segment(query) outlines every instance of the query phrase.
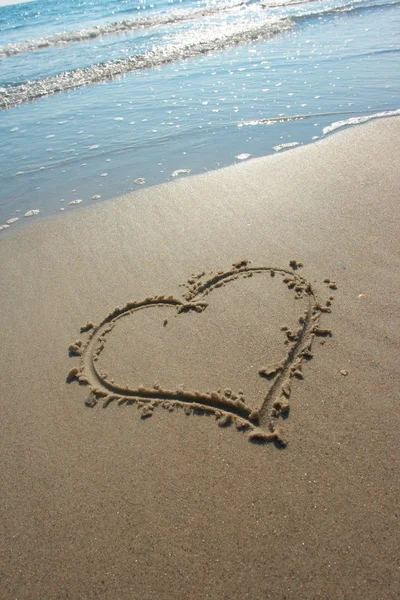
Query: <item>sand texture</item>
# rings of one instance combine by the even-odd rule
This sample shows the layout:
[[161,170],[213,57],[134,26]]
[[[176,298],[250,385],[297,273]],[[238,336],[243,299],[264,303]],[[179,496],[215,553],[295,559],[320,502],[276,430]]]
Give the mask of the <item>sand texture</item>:
[[398,154],[400,119],[388,119],[345,131],[307,147],[149,189],[58,218],[45,220],[1,240],[0,347],[2,586],[6,600],[122,599],[153,600],[188,599],[238,600],[291,599],[394,599],[400,596],[399,471],[400,421],[399,193]]

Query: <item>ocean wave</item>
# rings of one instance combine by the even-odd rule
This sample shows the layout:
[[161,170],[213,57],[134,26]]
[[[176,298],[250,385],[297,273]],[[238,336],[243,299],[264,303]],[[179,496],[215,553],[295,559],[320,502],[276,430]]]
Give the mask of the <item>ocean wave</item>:
[[341,111],[339,112],[317,113],[297,115],[282,116],[260,119],[255,120],[243,121],[236,125],[240,128],[246,126],[268,125],[272,125],[276,123],[280,123],[296,121],[305,120],[337,115],[350,114],[355,114],[351,111]]
[[388,2],[356,0],[331,7],[313,8],[301,8],[302,5],[310,4],[314,5],[320,0],[271,0],[261,3],[254,4],[251,0],[238,0],[196,10],[183,9],[163,14],[127,20],[122,20],[103,25],[97,25],[90,28],[60,32],[50,36],[0,46],[0,59],[59,46],[65,46],[71,43],[90,41],[96,38],[112,34],[123,34],[134,30],[171,25],[181,22],[199,19],[242,7],[249,7],[253,5],[264,14],[267,9],[272,9],[299,6],[300,14],[290,16],[296,21],[302,21],[331,15],[363,11],[372,9],[398,5],[400,0],[392,0]]
[[30,40],[18,43],[12,43],[0,48],[0,58],[4,58],[34,51],[60,46],[64,46],[72,43],[88,41],[107,35],[125,33],[134,30],[170,25],[184,21],[193,20],[210,16],[244,5],[244,1],[239,1],[232,4],[225,4],[218,6],[192,11],[186,10],[174,11],[165,15],[158,15],[131,20],[123,20],[103,25],[98,25],[85,29],[68,31],[64,31],[47,37]]
[[[317,113],[309,114],[284,116],[245,121],[238,123],[237,127],[264,125],[273,125],[277,123],[291,122],[303,120],[316,119],[337,115],[354,114],[352,111],[342,111],[338,112]],[[344,127],[364,123],[374,119],[395,116],[400,116],[400,109],[386,111],[339,120],[334,122],[323,128],[322,133],[325,135]]]
[[166,64],[192,58],[201,55],[260,40],[264,40],[292,28],[294,24],[291,19],[286,18],[275,21],[264,22],[263,26],[256,26],[243,30],[231,32],[223,35],[217,32],[208,38],[200,38],[198,42],[163,46],[152,51],[126,58],[98,64],[88,67],[65,72],[36,81],[31,81],[21,84],[0,88],[0,111],[16,105],[60,92],[72,90],[84,86],[103,82],[121,77],[130,72],[157,67]]
[[297,21],[310,20],[327,16],[332,16],[352,13],[357,14],[362,12],[366,12],[380,8],[392,7],[400,4],[400,0],[392,0],[388,2],[373,2],[369,3],[364,0],[354,0],[344,4],[339,4],[336,6],[323,8],[315,10],[307,10],[292,17]]
[[379,112],[371,115],[353,117],[346,120],[342,120],[335,122],[328,126],[324,128],[322,132],[325,135],[344,127],[354,125],[360,124],[376,119],[389,117],[396,116],[400,116],[400,109],[395,109],[397,110]]

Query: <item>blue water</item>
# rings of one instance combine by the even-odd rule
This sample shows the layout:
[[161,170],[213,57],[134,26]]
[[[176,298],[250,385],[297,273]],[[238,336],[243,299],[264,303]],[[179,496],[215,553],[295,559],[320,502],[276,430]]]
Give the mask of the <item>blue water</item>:
[[[12,219],[18,219],[0,232],[0,237],[40,217],[71,210],[134,190],[171,180],[176,170],[198,173],[239,162],[241,155],[262,156],[316,140],[342,127],[400,112],[400,2],[395,0],[315,0],[307,3],[287,0],[251,1],[137,0],[133,1],[35,0],[29,3],[0,7],[0,110],[0,227]],[[40,210],[32,219],[23,218],[28,210]]]

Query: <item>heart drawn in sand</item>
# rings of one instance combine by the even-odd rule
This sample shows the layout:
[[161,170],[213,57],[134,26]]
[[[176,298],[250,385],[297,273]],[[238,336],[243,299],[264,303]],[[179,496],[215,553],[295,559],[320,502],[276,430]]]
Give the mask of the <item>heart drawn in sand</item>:
[[[214,414],[220,426],[228,425],[234,422],[238,430],[249,430],[249,440],[259,443],[273,441],[282,445],[286,444],[281,425],[283,419],[288,415],[293,381],[303,379],[303,362],[312,359],[312,347],[315,336],[330,336],[332,331],[319,327],[320,315],[331,311],[331,300],[327,300],[326,307],[320,304],[310,283],[297,273],[302,264],[292,260],[288,269],[263,266],[254,268],[246,259],[233,264],[230,269],[207,275],[203,272],[189,279],[184,298],[180,299],[173,296],[158,296],[130,302],[124,307],[115,309],[98,325],[89,322],[81,328],[81,334],[87,334],[87,340],[78,340],[69,346],[69,354],[80,357],[80,364],[70,371],[66,381],[78,380],[80,384],[89,386],[90,392],[85,405],[93,407],[100,401],[104,407],[113,401],[123,404],[135,404],[140,408],[142,419],[151,416],[155,407],[160,406],[169,410],[182,407],[187,414],[194,413]],[[278,285],[277,280],[282,282],[287,295],[289,289],[292,299],[297,301],[295,312],[296,327],[281,326],[283,352],[277,361],[270,365],[263,363],[257,366],[256,375],[258,382],[265,384],[265,389],[256,402],[248,400],[242,389],[234,390],[230,386],[212,391],[196,390],[185,390],[182,385],[161,384],[156,382],[151,386],[145,386],[139,383],[124,385],[115,381],[100,364],[106,348],[112,344],[112,332],[124,324],[151,308],[170,312],[173,317],[182,319],[179,323],[189,323],[187,315],[197,315],[200,320],[205,320],[207,308],[211,305],[217,289],[222,294],[228,285],[233,286],[237,282],[254,277],[264,277],[266,288]],[[162,362],[150,352],[146,360],[156,372]],[[196,365],[196,352],[190,358],[194,372]],[[166,328],[170,319],[163,319],[161,327]],[[262,329],[258,329],[258,340],[262,338]],[[136,349],[139,367],[140,347]],[[326,279],[332,290],[337,287]],[[133,370],[136,379],[140,374]],[[202,364],[197,370],[205,370]],[[160,313],[156,323],[160,323]],[[225,380],[219,385],[227,385]],[[143,337],[142,344],[147,340]]]

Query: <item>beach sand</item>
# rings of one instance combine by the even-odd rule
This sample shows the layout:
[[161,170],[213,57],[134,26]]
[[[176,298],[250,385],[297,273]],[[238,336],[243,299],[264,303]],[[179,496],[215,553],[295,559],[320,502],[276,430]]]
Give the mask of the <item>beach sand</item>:
[[[1,457],[2,586],[4,599],[227,599],[386,599],[399,597],[399,386],[399,203],[398,150],[400,119],[386,119],[342,132],[307,147],[149,189],[57,218],[44,220],[0,241],[1,411]],[[248,439],[255,433],[269,443]]]

